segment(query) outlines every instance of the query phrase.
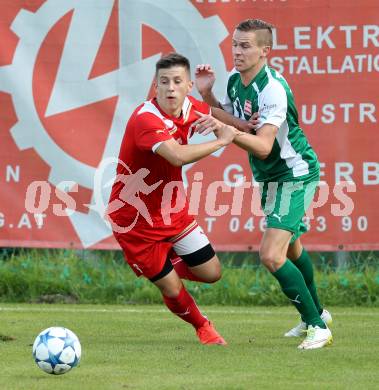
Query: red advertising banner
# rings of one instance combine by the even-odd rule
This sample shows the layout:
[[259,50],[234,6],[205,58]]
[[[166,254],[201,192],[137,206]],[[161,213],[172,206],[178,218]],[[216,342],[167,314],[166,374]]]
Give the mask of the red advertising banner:
[[[246,17],[266,20],[275,25],[274,44],[268,64],[284,75],[294,92],[301,125],[320,159],[322,183],[315,203],[305,219],[311,230],[303,238],[309,250],[379,250],[379,209],[376,203],[379,198],[378,124],[379,88],[379,8],[377,0],[207,0],[101,0],[12,0],[0,4],[0,246],[119,248],[98,212],[109,196],[112,175],[101,163],[117,156],[126,123],[135,107],[151,96],[155,62],[165,53],[174,50],[189,57],[193,68],[200,63],[210,63],[216,72],[215,93],[220,100],[224,95],[228,72],[232,69],[231,38],[235,25]],[[192,211],[217,250],[257,250],[264,228],[264,218],[259,208],[258,192],[253,183],[246,152],[233,145],[183,169]],[[199,142],[198,136],[192,142]]]

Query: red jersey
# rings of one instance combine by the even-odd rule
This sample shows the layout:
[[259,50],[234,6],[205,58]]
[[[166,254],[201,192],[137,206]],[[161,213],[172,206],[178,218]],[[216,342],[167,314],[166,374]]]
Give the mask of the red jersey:
[[[161,143],[173,138],[182,145],[186,145],[193,134],[191,126],[198,118],[195,110],[208,115],[211,111],[207,104],[189,96],[183,102],[182,113],[179,118],[172,117],[163,112],[158,105],[156,99],[149,100],[138,106],[129,119],[120,149],[116,180],[113,186],[109,202],[109,210],[111,219],[120,227],[126,227],[131,225],[138,215],[136,227],[140,224],[145,227],[152,224],[153,229],[161,228],[189,223],[188,202],[185,195],[181,167],[175,167],[155,152]],[[112,203],[117,205],[118,210],[112,211]],[[170,216],[170,224],[163,216]],[[171,212],[176,206],[178,211]]]

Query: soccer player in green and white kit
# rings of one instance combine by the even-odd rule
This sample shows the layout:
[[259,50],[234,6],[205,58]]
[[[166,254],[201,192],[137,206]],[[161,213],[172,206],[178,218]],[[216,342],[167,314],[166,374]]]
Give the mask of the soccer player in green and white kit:
[[284,335],[288,337],[298,337],[306,333],[306,337],[298,348],[303,349],[311,349],[320,348],[332,342],[332,335],[327,325],[332,321],[331,314],[320,305],[313,276],[313,268],[310,257],[300,242],[300,235],[307,230],[301,220],[313,198],[319,179],[319,165],[317,157],[299,126],[298,115],[292,92],[285,79],[277,71],[267,66],[267,58],[272,46],[272,26],[264,21],[253,19],[249,19],[240,23],[233,32],[232,51],[235,69],[229,75],[226,97],[222,105],[211,92],[216,78],[210,65],[206,64],[198,65],[196,71],[196,86],[205,101],[212,106],[212,116],[202,116],[197,123],[197,131],[206,133],[214,129],[217,119],[242,130],[233,142],[248,152],[249,161],[256,181],[261,183],[262,193],[261,203],[267,217],[267,228],[262,239],[260,249],[260,259],[278,281],[284,294],[289,298],[301,315],[301,323]]

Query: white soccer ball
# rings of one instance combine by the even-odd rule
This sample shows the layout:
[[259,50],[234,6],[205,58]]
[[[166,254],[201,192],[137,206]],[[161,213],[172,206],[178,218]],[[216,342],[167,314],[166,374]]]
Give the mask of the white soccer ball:
[[62,327],[51,327],[42,331],[35,339],[32,350],[35,361],[40,368],[47,373],[56,375],[63,374],[69,371],[79,363],[81,356],[81,346],[78,337],[69,329]]

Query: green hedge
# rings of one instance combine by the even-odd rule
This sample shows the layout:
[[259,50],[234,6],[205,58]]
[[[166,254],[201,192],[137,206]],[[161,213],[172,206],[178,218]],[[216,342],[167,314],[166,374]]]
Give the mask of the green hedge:
[[[155,286],[142,278],[136,278],[133,272],[124,263],[120,252],[57,250],[30,250],[4,251],[0,255],[0,301],[5,302],[129,303],[161,303],[161,297]],[[287,305],[288,301],[280,291],[279,285],[265,269],[257,263],[257,256],[253,254],[228,254],[224,253],[220,255],[223,265],[223,278],[215,284],[204,284],[192,282],[186,282],[188,289],[201,304],[248,305]],[[311,254],[315,258],[316,270],[315,274],[320,296],[325,305],[350,306],[355,305],[373,307],[379,307],[379,271],[377,255],[372,253],[361,253],[351,257],[345,266],[337,268],[333,265],[332,257],[321,254]]]

